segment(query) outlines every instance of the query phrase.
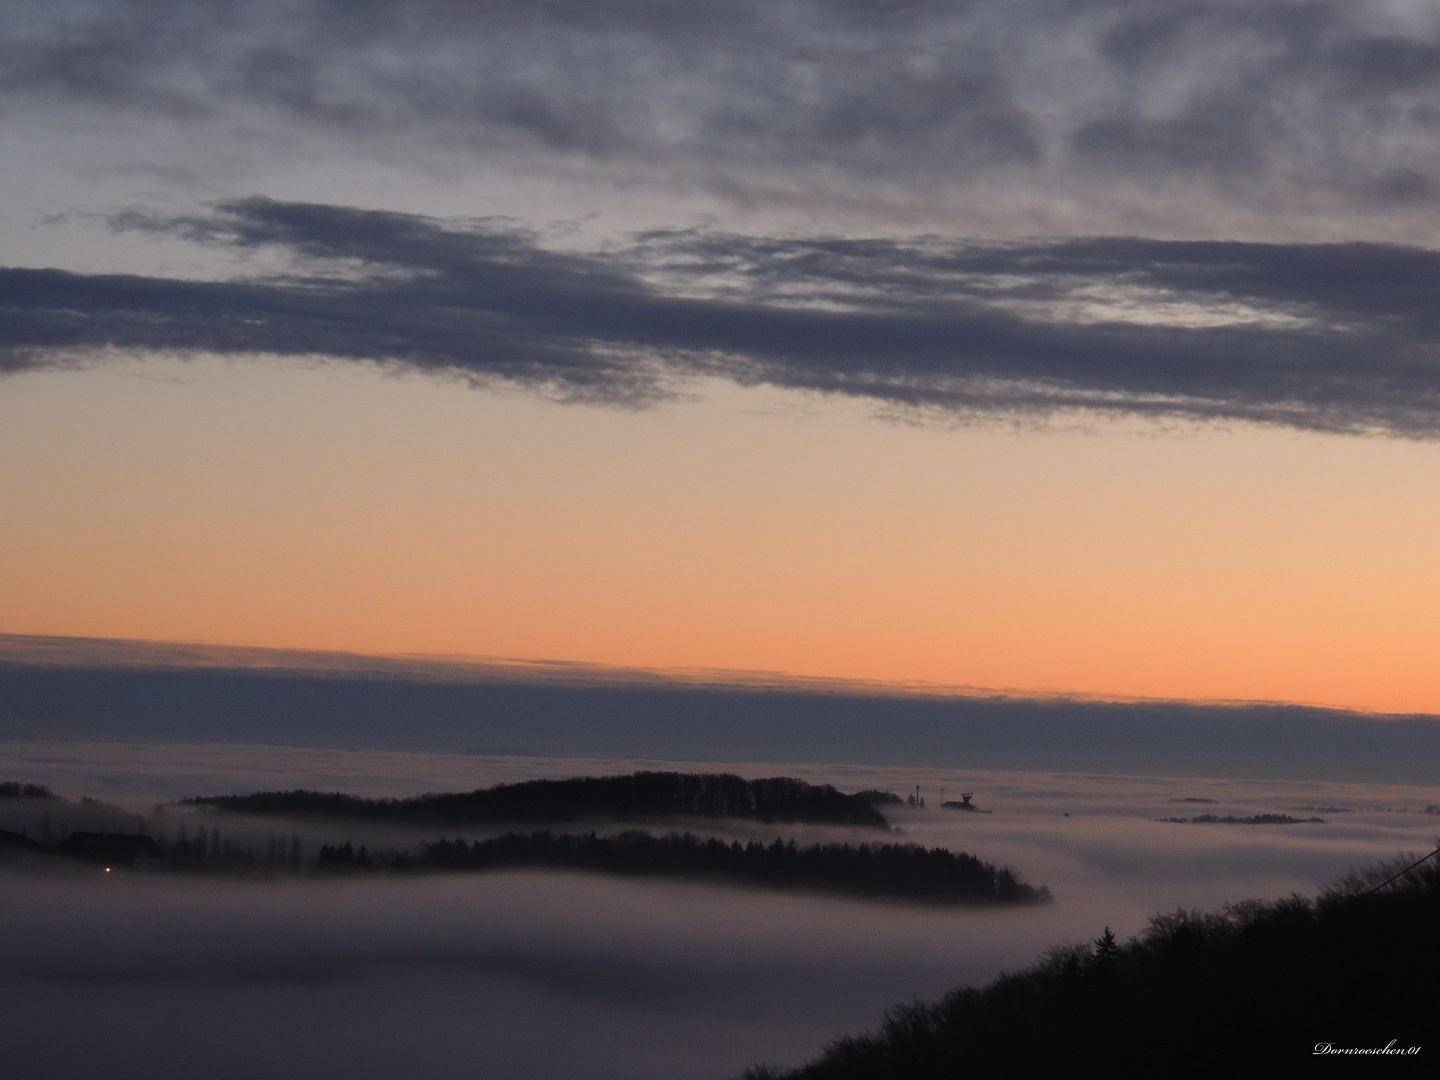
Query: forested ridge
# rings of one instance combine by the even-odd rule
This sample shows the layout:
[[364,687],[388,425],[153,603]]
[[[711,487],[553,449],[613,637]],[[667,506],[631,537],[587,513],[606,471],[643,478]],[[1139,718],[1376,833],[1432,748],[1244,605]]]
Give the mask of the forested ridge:
[[735,817],[771,822],[829,824],[886,828],[888,822],[869,800],[840,792],[830,785],[815,785],[789,777],[748,780],[729,774],[693,774],[674,772],[639,772],[621,776],[526,781],[463,793],[431,794],[401,799],[370,799],[351,795],[302,790],[193,798],[184,801],[244,813],[297,817],[316,816],[458,826],[508,821],[566,822],[590,819],[631,820],[668,816]]
[[[531,867],[554,867],[636,875],[690,878],[952,904],[1019,904],[1049,901],[1049,890],[1023,882],[1009,867],[997,867],[969,854],[911,844],[815,844],[801,847],[794,842],[746,843],[679,833],[660,836],[633,829],[612,837],[589,834],[513,833],[485,840],[439,840],[422,846],[420,853],[388,864],[395,869],[490,870]],[[362,848],[357,852],[348,842],[342,847],[322,847],[316,864],[322,868],[373,867],[381,863]]]
[[839,1039],[812,1063],[790,1071],[755,1067],[744,1080],[951,1080],[955,1078],[1296,1076],[1341,1058],[1384,1056],[1394,1063],[1431,1059],[1426,1068],[1433,1070],[1440,1009],[1440,870],[1433,860],[1394,877],[1397,866],[1379,866],[1353,875],[1315,900],[1301,897],[1236,904],[1218,913],[1179,912],[1155,917],[1146,932],[1122,944],[1108,930],[1091,944],[1056,948],[1029,970],[1003,976],[984,989],[959,988],[937,1002],[896,1006],[876,1032]]

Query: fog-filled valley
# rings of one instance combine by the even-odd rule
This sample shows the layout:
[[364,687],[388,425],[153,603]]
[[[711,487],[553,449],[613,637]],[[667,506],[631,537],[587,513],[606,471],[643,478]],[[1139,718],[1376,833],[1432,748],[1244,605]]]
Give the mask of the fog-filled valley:
[[[731,1077],[753,1064],[798,1065],[840,1035],[875,1027],[886,1008],[1027,966],[1053,945],[1092,940],[1107,926],[1123,939],[1143,930],[1152,914],[1319,890],[1359,865],[1433,848],[1440,826],[1431,789],[1365,784],[1248,781],[725,763],[665,763],[665,769],[797,777],[852,792],[872,788],[924,795],[926,806],[886,805],[890,839],[973,853],[1052,889],[1054,903],[1016,908],[960,909],[693,882],[537,870],[460,874],[320,874],[310,867],[321,843],[403,848],[429,835],[424,828],[369,822],[253,818],[171,801],[184,796],[301,788],[395,797],[543,778],[620,774],[658,766],[658,762],[329,751],[247,746],[134,746],[7,743],[8,780],[47,785],[56,797],[0,799],[0,827],[36,838],[44,827],[146,829],[167,838],[205,828],[263,855],[266,837],[300,835],[307,865],[294,872],[169,873],[123,870],[8,850],[0,899],[0,1021],[11,1075],[210,1076]],[[675,822],[679,826],[726,838],[822,842],[875,840],[874,830],[732,819]],[[986,815],[939,809],[969,791]],[[1322,820],[1284,824],[1223,823],[1260,815]],[[1216,823],[1161,820],[1214,816]]]

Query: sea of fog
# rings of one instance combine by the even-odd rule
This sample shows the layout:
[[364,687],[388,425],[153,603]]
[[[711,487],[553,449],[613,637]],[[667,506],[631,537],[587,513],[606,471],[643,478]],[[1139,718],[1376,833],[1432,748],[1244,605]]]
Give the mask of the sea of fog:
[[[799,1064],[839,1035],[875,1026],[886,1007],[1026,966],[1052,945],[1095,938],[1109,925],[1122,937],[1142,931],[1151,913],[1319,890],[1358,865],[1436,846],[1440,790],[1386,785],[774,764],[501,757],[236,746],[0,742],[0,779],[42,783],[69,800],[89,795],[171,828],[202,821],[198,811],[156,806],[178,797],[299,787],[398,796],[530,779],[620,773],[649,768],[796,776],[851,791],[878,786],[904,794],[919,787],[928,805],[891,812],[900,839],[968,851],[1053,889],[1055,903],[1034,909],[960,910],[560,872],[249,879],[117,872],[38,858],[0,862],[0,1040],[6,1077],[288,1077],[725,1078],[759,1062]],[[1179,824],[1156,819],[1201,814],[1320,816],[1323,825]],[[736,836],[874,839],[857,833],[730,822],[717,831]],[[353,825],[307,824],[306,843],[368,838]],[[940,810],[941,789],[949,799],[966,790],[989,815]],[[8,800],[0,827],[25,826],[23,800]],[[369,842],[401,845],[415,839],[394,830],[369,834]],[[203,818],[243,838],[245,827],[222,818]]]

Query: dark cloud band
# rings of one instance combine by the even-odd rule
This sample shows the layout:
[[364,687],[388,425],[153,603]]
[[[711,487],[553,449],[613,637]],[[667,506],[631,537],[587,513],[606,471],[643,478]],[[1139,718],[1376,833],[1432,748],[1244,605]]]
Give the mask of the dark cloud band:
[[192,281],[21,269],[0,270],[0,367],[12,371],[85,358],[102,349],[314,356],[381,363],[522,385],[563,398],[635,404],[663,396],[695,376],[861,397],[886,405],[968,414],[1036,415],[1071,409],[1177,418],[1247,420],[1321,430],[1440,435],[1440,252],[1384,245],[1274,245],[1107,238],[968,244],[934,240],[766,239],[697,231],[651,232],[602,253],[563,251],[504,221],[449,223],[412,215],[251,199],[225,204],[208,216],[167,219],[124,214],[116,223],[237,250],[269,249],[287,257],[285,272],[227,281]]

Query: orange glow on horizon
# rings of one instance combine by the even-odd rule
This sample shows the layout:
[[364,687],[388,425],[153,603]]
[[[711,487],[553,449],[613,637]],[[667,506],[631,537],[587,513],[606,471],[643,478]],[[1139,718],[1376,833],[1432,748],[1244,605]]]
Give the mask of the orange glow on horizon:
[[125,368],[12,377],[0,402],[0,453],[13,467],[0,482],[0,632],[221,643],[376,654],[461,654],[589,662],[623,667],[778,671],[789,675],[1154,698],[1294,701],[1381,712],[1440,712],[1439,500],[1440,447],[1254,430],[1202,432],[944,430],[874,421],[852,406],[795,402],[767,392],[712,388],[706,399],[638,413],[570,406],[361,371],[205,363],[167,367],[180,381],[161,384]]

